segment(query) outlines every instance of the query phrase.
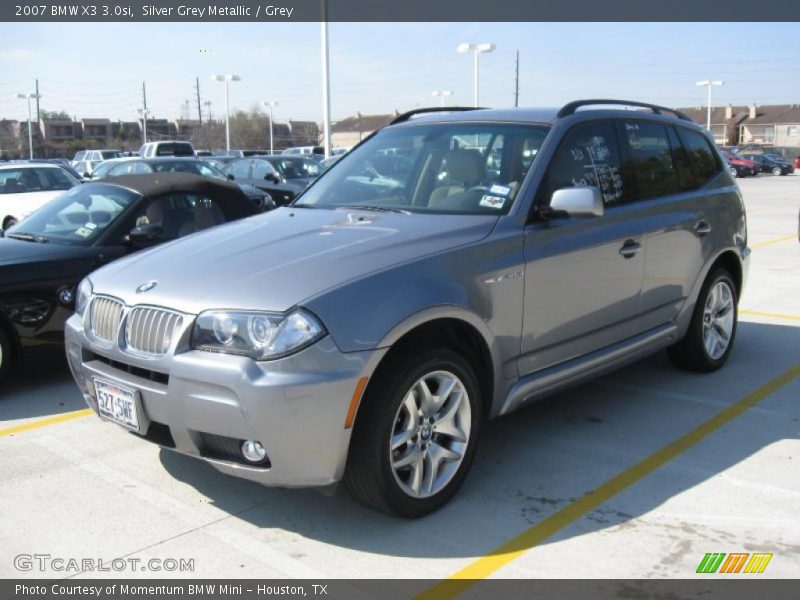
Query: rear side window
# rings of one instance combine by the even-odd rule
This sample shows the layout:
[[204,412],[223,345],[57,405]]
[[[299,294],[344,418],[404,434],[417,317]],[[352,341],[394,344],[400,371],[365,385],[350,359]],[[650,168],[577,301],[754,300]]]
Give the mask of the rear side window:
[[228,169],[228,172],[238,179],[243,178],[250,178],[250,160],[240,160],[232,163]]
[[679,135],[686,150],[696,179],[696,186],[700,186],[704,184],[721,171],[722,165],[719,159],[705,136],[700,133],[682,128],[678,129]]
[[559,189],[582,185],[599,187],[606,207],[620,204],[623,200],[623,186],[620,153],[614,126],[610,121],[581,123],[571,129],[564,137],[549,168],[538,201],[539,205],[549,203],[552,193]]
[[668,130],[669,137],[673,153],[673,158],[676,169],[680,191],[690,191],[698,186],[697,180],[692,169],[687,151],[684,147],[679,138],[675,129],[670,127]]
[[641,199],[655,198],[679,192],[678,177],[666,128],[661,124],[641,121],[637,122],[626,121],[621,124],[623,133],[623,143],[626,147],[626,158],[623,165],[624,171],[629,174],[636,187],[636,198]]
[[192,146],[187,143],[162,143],[157,145],[156,152],[155,151],[156,156],[194,156],[194,151]]

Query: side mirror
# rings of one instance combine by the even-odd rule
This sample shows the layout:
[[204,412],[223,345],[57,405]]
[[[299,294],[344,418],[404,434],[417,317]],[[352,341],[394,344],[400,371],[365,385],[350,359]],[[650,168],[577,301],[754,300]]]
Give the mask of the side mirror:
[[279,184],[281,182],[280,180],[280,176],[277,174],[273,173],[269,173],[264,176],[264,179],[271,182],[275,184]]
[[87,172],[84,172],[82,176],[85,179],[89,179],[91,178],[91,174]]
[[227,177],[228,180],[233,181],[235,180],[235,178],[233,174],[228,174]]
[[145,224],[134,228],[129,232],[128,237],[129,242],[135,245],[140,245],[154,243],[162,240],[164,236],[164,232],[161,226],[154,224]]
[[593,186],[575,186],[556,190],[552,195],[549,208],[551,213],[565,213],[569,216],[592,216],[599,217],[603,215],[604,211],[602,195],[599,189]]

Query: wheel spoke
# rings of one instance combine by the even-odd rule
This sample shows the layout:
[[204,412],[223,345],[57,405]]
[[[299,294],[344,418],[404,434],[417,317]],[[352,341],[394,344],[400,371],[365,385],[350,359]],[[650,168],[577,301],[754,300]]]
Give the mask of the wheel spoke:
[[421,491],[424,473],[424,461],[422,452],[417,447],[412,465],[411,473],[408,482],[409,485],[414,494],[419,495]]
[[418,399],[420,407],[424,414],[429,414],[433,407],[433,397],[425,379],[425,378],[419,380],[416,386],[418,393]]
[[436,426],[436,433],[450,437],[460,442],[465,442],[467,438],[465,432],[461,429],[456,421],[457,415],[461,404],[464,400],[464,395],[463,391],[459,391],[457,395],[454,395],[448,405],[444,407],[444,411],[437,417]]
[[449,461],[458,460],[462,457],[462,453],[461,453],[432,441],[428,449],[428,453],[433,456],[434,456],[437,461]]
[[453,377],[447,377],[440,381],[436,396],[433,397],[433,414],[440,411],[445,404],[455,388],[459,383],[457,379]]
[[393,451],[398,449],[405,444],[410,441],[414,434],[415,430],[412,421],[411,427],[407,429],[394,434],[392,438],[391,450]]
[[409,445],[406,451],[401,454],[400,456],[393,460],[392,464],[395,469],[399,469],[415,464],[421,452],[418,445]]

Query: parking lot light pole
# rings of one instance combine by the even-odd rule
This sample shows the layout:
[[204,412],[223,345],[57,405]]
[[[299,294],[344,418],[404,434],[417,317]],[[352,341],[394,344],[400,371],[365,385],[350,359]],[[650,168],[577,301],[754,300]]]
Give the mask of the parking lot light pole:
[[493,52],[496,46],[490,43],[473,44],[469,43],[461,43],[457,48],[458,53],[473,53],[473,84],[474,106],[479,107],[479,54]]
[[142,119],[142,126],[143,144],[147,144],[147,134],[146,123],[147,119],[150,114],[149,110],[145,108],[138,108],[137,111]]
[[31,110],[31,99],[37,99],[41,97],[39,95],[30,93],[26,94],[18,93],[17,96],[18,99],[27,99],[28,119],[28,130],[29,152],[29,157],[32,161],[33,157],[32,130],[32,125],[31,121],[32,117]]
[[230,141],[229,118],[229,82],[234,81],[239,81],[241,80],[240,76],[232,74],[225,74],[223,75],[216,75],[212,77],[212,79],[220,82],[224,82],[225,86],[225,119],[226,141],[226,150],[230,151]]
[[270,154],[274,154],[273,135],[273,107],[278,105],[278,102],[274,101],[267,102],[262,102],[262,105],[269,108],[270,126]]
[[325,158],[329,158],[331,154],[330,125],[330,92],[329,69],[329,47],[328,38],[327,5],[323,0],[322,10],[321,35],[322,71],[322,79],[323,127],[323,145]]
[[724,85],[724,81],[718,80],[704,80],[696,82],[696,85],[702,87],[707,87],[707,129],[710,133],[711,129],[711,121],[712,99],[712,86],[720,86]]
[[440,98],[440,106],[443,107],[445,106],[445,97],[449,97],[453,95],[453,91],[449,90],[445,90],[441,91],[437,90],[432,92],[432,96]]

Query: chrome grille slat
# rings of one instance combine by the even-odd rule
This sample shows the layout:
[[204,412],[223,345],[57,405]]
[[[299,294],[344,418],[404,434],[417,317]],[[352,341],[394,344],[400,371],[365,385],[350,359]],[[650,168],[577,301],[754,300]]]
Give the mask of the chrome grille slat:
[[134,306],[127,317],[125,332],[125,340],[127,348],[132,351],[152,355],[163,355],[168,351],[176,333],[182,325],[183,317],[179,314],[169,310],[145,306]]
[[124,307],[123,303],[114,299],[102,296],[98,296],[93,300],[91,309],[90,322],[90,326],[92,334],[99,339],[109,342],[116,341],[123,314]]

